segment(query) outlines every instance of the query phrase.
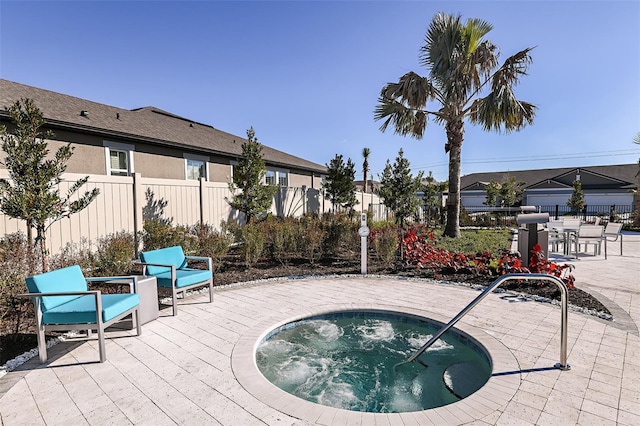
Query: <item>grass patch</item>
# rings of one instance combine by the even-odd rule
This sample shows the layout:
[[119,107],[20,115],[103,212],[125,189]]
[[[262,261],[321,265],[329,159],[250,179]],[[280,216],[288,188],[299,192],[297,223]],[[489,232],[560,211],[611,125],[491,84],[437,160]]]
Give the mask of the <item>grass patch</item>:
[[456,252],[461,252],[467,254],[474,254],[485,250],[491,252],[496,256],[503,250],[511,248],[511,231],[507,229],[493,230],[485,229],[479,230],[461,230],[461,238],[458,239],[449,237],[437,236],[437,247]]

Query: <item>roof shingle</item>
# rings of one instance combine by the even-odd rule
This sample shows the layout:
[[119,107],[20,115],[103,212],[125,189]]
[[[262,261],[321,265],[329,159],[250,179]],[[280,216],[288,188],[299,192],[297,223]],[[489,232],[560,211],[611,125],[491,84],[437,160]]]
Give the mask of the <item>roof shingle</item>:
[[[0,118],[8,116],[6,109],[17,100],[23,98],[31,98],[42,112],[48,124],[87,132],[112,135],[131,140],[138,140],[158,145],[179,147],[205,153],[234,157],[238,157],[242,154],[241,146],[246,139],[217,129],[212,126],[194,121],[151,106],[129,110],[98,103],[75,97],[6,80],[0,78]],[[319,173],[326,173],[326,167],[272,148],[263,144],[263,157],[267,163]],[[86,111],[86,115],[81,115],[81,111]]]

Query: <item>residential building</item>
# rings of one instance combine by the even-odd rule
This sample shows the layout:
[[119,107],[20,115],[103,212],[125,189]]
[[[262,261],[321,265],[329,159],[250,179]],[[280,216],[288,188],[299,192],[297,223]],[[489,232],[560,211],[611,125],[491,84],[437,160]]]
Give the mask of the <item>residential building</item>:
[[[241,146],[246,139],[152,106],[137,108],[131,110],[107,105],[6,80],[0,78],[0,123],[10,127],[10,118],[6,109],[18,99],[31,98],[42,112],[46,121],[46,129],[54,131],[54,137],[49,141],[52,151],[61,144],[72,143],[75,152],[67,164],[67,173],[120,176],[130,176],[136,172],[147,178],[194,180],[203,178],[207,181],[228,183],[233,175],[233,167],[242,153]],[[275,149],[263,143],[263,156],[267,165],[266,183],[274,183],[284,187],[296,187],[319,188],[326,167]]]

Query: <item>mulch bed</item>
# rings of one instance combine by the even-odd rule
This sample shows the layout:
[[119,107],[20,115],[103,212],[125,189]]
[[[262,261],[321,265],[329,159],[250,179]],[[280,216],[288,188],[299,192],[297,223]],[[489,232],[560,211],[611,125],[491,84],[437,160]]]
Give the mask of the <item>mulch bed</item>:
[[[360,274],[360,259],[348,261],[342,260],[326,261],[313,264],[303,261],[293,260],[286,264],[263,261],[250,268],[244,266],[237,255],[228,254],[215,276],[215,285],[218,286],[270,278],[315,275]],[[408,267],[389,267],[370,259],[367,270],[369,274],[437,279],[442,281],[461,282],[472,284],[487,285],[494,281],[496,276],[479,275],[472,270],[450,271],[438,271]],[[10,334],[9,325],[0,323],[0,365],[38,346],[31,317],[24,320],[30,326],[22,327],[19,334]],[[505,284],[500,288],[556,300],[560,300],[560,293],[556,286],[550,283],[520,282],[513,281]],[[609,314],[608,309],[594,297],[576,287],[569,290],[569,303],[575,306]]]

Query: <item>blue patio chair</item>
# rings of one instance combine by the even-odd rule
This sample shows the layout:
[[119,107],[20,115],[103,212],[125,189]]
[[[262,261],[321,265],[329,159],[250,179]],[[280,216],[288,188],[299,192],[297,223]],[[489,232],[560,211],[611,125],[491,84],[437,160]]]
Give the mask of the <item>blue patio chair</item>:
[[[26,283],[29,293],[20,296],[32,298],[35,308],[39,357],[41,364],[47,361],[46,331],[75,330],[87,330],[90,337],[92,329],[97,329],[99,344],[100,362],[104,362],[106,358],[105,345],[105,329],[114,323],[130,315],[138,335],[142,334],[138,309],[140,300],[139,295],[134,293],[120,294],[103,294],[98,290],[89,290],[87,282],[104,281],[114,279],[114,277],[108,277],[85,278],[79,266],[75,265],[26,278]],[[117,277],[118,280],[129,279],[135,280],[135,277]]]
[[[140,253],[140,257],[141,263],[144,267],[143,274],[156,277],[158,286],[171,289],[172,293],[172,298],[173,316],[177,315],[177,295],[181,293],[184,297],[186,291],[199,287],[205,286],[209,286],[209,302],[213,303],[213,282],[212,259],[208,257],[186,256],[185,255],[181,246],[174,246],[165,248]],[[188,268],[187,265],[188,260],[193,260],[206,261],[207,265],[207,270]]]

